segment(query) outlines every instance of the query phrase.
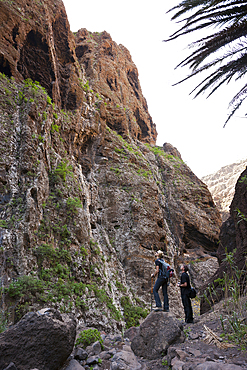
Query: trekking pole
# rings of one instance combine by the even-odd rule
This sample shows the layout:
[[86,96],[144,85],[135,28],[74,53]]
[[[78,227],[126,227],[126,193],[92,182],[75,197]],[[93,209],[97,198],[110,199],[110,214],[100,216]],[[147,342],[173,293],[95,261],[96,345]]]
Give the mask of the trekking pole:
[[153,304],[152,306],[153,298],[153,278],[151,275],[150,285],[151,299],[151,310],[152,312],[152,308]]

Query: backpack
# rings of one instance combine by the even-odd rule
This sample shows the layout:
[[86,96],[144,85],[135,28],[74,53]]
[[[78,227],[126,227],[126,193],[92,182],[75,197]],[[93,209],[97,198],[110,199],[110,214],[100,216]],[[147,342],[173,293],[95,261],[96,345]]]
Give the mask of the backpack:
[[161,271],[160,277],[165,278],[167,280],[174,275],[174,270],[170,268],[170,267],[166,262],[161,259],[159,259],[160,264],[161,262],[161,267],[160,271]]
[[189,298],[193,298],[191,299],[195,298],[197,293],[196,292],[195,288],[191,287],[188,296],[189,294]]

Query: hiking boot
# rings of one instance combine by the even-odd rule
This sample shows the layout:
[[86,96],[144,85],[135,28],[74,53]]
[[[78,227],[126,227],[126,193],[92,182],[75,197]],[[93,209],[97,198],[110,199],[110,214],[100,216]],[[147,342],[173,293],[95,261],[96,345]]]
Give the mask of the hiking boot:
[[162,311],[162,307],[157,307],[157,305],[154,309],[154,311]]
[[162,311],[166,312],[169,312],[169,309],[165,309]]
[[186,320],[186,324],[193,323],[195,322],[192,320]]

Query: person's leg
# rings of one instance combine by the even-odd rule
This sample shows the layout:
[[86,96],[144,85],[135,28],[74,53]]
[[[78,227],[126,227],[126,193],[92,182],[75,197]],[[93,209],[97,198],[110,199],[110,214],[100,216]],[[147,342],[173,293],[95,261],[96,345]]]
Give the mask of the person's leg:
[[188,304],[187,299],[189,298],[185,295],[187,294],[182,294],[181,296],[184,309],[185,315],[185,321],[187,324],[188,316]]
[[169,301],[167,291],[167,282],[164,282],[162,286],[162,288],[164,299],[164,311],[169,311]]
[[188,302],[188,317],[187,322],[189,323],[193,323],[193,312],[191,303],[191,299],[187,296]]
[[182,301],[184,306],[185,316],[185,322],[188,323],[193,323],[193,313],[191,305],[191,301],[187,294],[183,294],[182,297]]
[[159,289],[162,284],[162,279],[158,278],[157,279],[154,286],[153,291],[156,304],[156,307],[160,307],[160,308],[162,307],[160,299],[158,292]]

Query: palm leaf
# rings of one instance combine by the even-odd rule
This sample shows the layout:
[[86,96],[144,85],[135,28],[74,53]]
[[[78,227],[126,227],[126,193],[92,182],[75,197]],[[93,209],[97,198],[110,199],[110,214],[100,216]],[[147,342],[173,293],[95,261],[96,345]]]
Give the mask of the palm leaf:
[[[173,40],[183,35],[204,29],[205,27],[211,28],[212,33],[190,44],[188,47],[196,49],[178,64],[176,68],[180,66],[190,66],[191,74],[180,81],[177,84],[182,82],[200,73],[209,71],[209,74],[193,89],[191,93],[196,92],[196,97],[210,88],[208,96],[212,95],[218,88],[224,84],[228,83],[234,78],[236,80],[244,77],[247,71],[247,1],[225,0],[186,0],[169,10],[177,12],[172,16],[172,20],[178,21],[183,24],[177,31],[173,33],[167,41]],[[229,120],[245,99],[247,94],[247,88],[245,84],[242,89],[234,96],[229,105],[231,111],[227,121]],[[220,30],[215,32],[215,27]]]

